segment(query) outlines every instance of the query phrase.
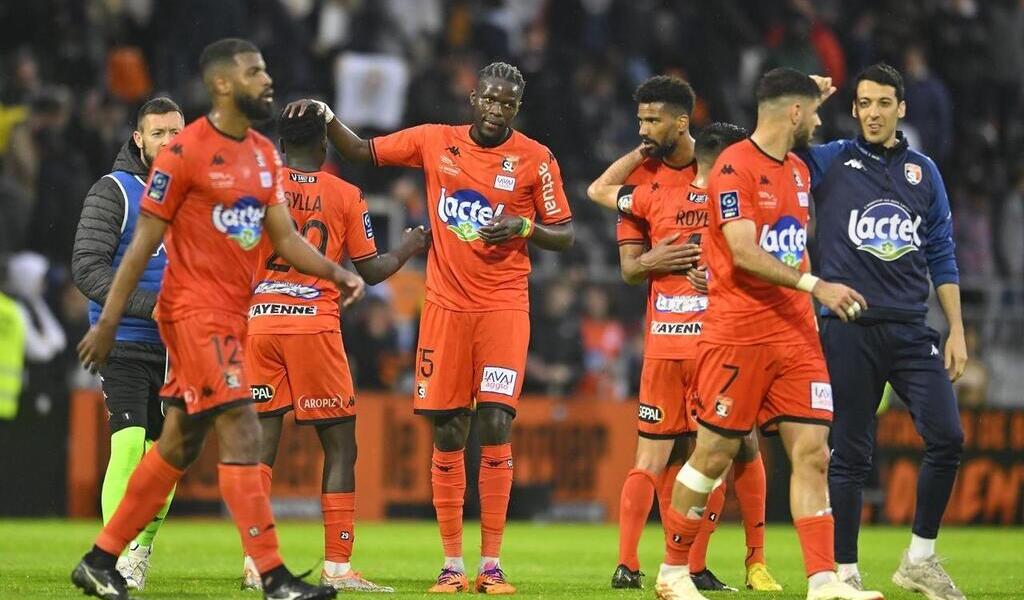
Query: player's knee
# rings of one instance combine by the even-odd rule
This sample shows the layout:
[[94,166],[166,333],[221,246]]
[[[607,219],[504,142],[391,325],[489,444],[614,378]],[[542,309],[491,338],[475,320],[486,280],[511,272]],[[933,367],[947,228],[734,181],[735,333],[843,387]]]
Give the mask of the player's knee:
[[964,434],[958,423],[941,429],[925,439],[926,446],[925,453],[926,460],[930,458],[933,462],[958,463],[962,455],[964,447]]
[[480,434],[481,444],[486,445],[496,445],[510,442],[511,432],[511,428],[513,419],[510,413],[501,409],[488,407],[478,410],[478,425],[480,429]]
[[830,456],[827,445],[814,443],[806,443],[796,446],[793,450],[792,455],[793,469],[798,470],[806,474],[812,474],[816,476],[826,476],[829,468]]

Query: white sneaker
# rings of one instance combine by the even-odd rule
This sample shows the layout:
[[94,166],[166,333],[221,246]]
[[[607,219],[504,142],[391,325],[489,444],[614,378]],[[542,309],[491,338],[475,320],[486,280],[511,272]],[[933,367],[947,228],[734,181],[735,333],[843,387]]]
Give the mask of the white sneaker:
[[884,595],[880,592],[870,590],[866,591],[859,590],[844,582],[838,581],[834,581],[813,589],[809,589],[806,598],[808,600],[884,600]]
[[253,560],[250,556],[245,555],[243,565],[243,575],[241,585],[242,591],[262,591],[262,583],[260,575]]
[[331,576],[326,571],[322,571],[321,575],[320,584],[332,587],[337,590],[341,591],[391,593],[395,591],[393,587],[379,585],[365,579],[357,572],[350,569],[346,574],[337,576]]
[[654,587],[655,595],[658,600],[709,600],[702,595],[693,582],[690,576],[686,575],[666,580],[659,577]]
[[929,600],[967,600],[962,591],[958,589],[948,574],[942,566],[939,558],[934,556],[918,564],[912,563],[909,559],[908,552],[904,551],[899,569],[892,576],[893,583],[905,589],[915,592],[923,593]]
[[127,589],[144,591],[149,565],[149,558],[152,551],[152,546],[142,546],[133,541],[130,545],[127,553],[118,558],[116,568],[125,580]]

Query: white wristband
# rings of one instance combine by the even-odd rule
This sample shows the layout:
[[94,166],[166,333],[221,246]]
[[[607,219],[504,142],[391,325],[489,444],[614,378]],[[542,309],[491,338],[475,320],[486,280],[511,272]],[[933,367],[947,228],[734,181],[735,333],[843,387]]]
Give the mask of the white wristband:
[[328,104],[322,101],[316,100],[312,100],[319,108],[325,119],[325,124],[327,124],[334,120],[335,116],[333,112]]
[[809,293],[811,293],[813,289],[819,280],[819,278],[809,273],[803,273],[798,281],[796,285],[796,289]]

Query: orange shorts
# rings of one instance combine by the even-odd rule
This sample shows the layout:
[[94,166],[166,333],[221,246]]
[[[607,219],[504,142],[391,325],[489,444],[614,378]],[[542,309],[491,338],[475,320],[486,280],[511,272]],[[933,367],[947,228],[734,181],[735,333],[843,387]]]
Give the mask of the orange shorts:
[[252,396],[261,417],[280,415],[294,409],[296,422],[300,424],[322,424],[355,419],[356,404],[352,380],[340,332],[322,332],[310,334],[255,334],[248,337],[246,345],[246,368],[251,384]]
[[169,404],[184,408],[189,415],[196,415],[222,409],[252,401],[244,371],[244,347],[247,325],[245,315],[222,312],[195,313],[179,320],[158,322],[159,332],[168,350],[169,368],[167,379],[161,391],[162,398]]
[[776,433],[779,420],[831,425],[833,409],[830,380],[820,344],[747,346],[731,346],[700,342],[697,369],[699,395],[697,420],[701,424],[724,435],[745,435],[757,424],[765,434]]
[[421,319],[415,369],[414,400],[414,414],[439,415],[471,412],[477,407],[490,405],[499,407],[515,415],[523,379],[529,341],[530,324],[528,312],[516,310],[500,310],[488,312],[453,312],[427,301]]
[[692,412],[696,405],[696,360],[692,359],[676,360],[668,359],[644,358],[640,384],[638,426],[639,436],[650,439],[672,439],[680,436],[695,434],[696,427]]

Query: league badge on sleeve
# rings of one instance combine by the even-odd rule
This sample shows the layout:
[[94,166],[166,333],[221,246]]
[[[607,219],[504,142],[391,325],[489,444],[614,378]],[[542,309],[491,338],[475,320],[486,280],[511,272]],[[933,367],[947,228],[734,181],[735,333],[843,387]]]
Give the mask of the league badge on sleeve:
[[369,212],[364,212],[362,217],[363,221],[364,228],[364,232],[366,239],[374,239],[374,232]]
[[149,198],[158,203],[162,203],[170,184],[171,179],[170,175],[159,170],[154,170],[147,195]]
[[922,170],[919,165],[912,163],[905,163],[904,168],[905,177],[911,185],[918,185],[922,179]]
[[738,195],[738,191],[726,191],[719,194],[720,213],[723,220],[732,219],[736,218],[740,216]]

